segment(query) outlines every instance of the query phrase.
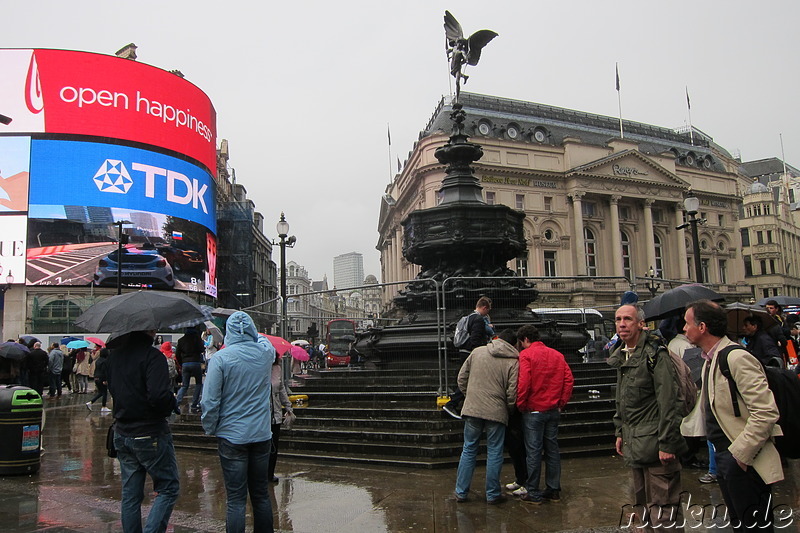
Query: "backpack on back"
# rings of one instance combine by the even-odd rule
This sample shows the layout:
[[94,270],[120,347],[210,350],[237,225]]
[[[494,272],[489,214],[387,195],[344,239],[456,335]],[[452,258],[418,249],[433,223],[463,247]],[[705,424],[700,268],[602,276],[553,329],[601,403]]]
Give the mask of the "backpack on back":
[[468,326],[470,317],[476,312],[473,312],[468,315],[463,316],[458,320],[453,337],[453,343],[456,348],[460,348],[465,346],[470,336]]
[[[782,456],[790,458],[800,458],[800,412],[797,408],[800,403],[800,379],[791,371],[762,365],[771,391],[779,412],[778,423],[784,434],[775,438],[776,447]],[[741,414],[737,397],[738,389],[731,373],[727,355],[735,349],[745,349],[738,345],[725,347],[718,355],[720,372],[728,381],[731,394],[731,399],[735,416],[740,418]]]
[[693,409],[697,401],[697,386],[692,376],[691,370],[684,360],[678,355],[668,349],[664,343],[662,338],[652,334],[649,343],[652,349],[652,353],[648,354],[647,363],[649,372],[653,373],[657,359],[658,350],[663,347],[667,352],[677,375],[678,389],[678,400],[681,407],[680,412],[681,417],[686,417]]

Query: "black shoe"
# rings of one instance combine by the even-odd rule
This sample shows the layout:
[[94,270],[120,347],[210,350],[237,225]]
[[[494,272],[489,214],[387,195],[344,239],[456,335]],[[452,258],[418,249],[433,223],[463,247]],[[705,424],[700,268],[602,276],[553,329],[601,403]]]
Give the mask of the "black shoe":
[[554,490],[546,489],[541,496],[543,500],[547,500],[553,502],[560,502],[560,490]]
[[487,500],[487,504],[490,505],[496,505],[501,504],[507,501],[508,498],[504,495],[502,494],[496,498],[492,500]]
[[461,420],[462,418],[458,404],[451,400],[444,405],[442,409],[446,413],[452,417]]

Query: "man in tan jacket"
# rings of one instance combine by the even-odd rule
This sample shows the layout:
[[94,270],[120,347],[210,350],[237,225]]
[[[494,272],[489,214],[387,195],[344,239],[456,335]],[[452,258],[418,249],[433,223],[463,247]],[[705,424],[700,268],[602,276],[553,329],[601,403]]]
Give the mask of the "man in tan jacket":
[[770,484],[783,479],[780,457],[771,438],[782,433],[776,424],[779,413],[762,367],[758,360],[744,349],[735,349],[727,355],[730,371],[737,387],[740,416],[735,416],[728,379],[721,374],[718,355],[727,346],[739,346],[726,337],[727,324],[726,313],[719,305],[706,299],[688,305],[684,316],[686,323],[684,331],[689,341],[702,349],[706,362],[703,367],[703,384],[700,400],[703,404],[707,438],[714,446],[717,465],[717,478],[735,531],[745,530],[772,531],[773,519]]

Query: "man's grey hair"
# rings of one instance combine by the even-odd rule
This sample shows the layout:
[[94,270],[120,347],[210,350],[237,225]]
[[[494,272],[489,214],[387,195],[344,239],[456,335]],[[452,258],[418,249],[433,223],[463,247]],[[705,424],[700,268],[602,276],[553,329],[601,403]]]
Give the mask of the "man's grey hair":
[[618,309],[622,307],[629,306],[633,306],[636,310],[636,316],[638,321],[645,321],[645,314],[643,309],[640,305],[636,304],[627,304],[620,306]]
[[33,347],[34,349],[38,349],[41,348],[42,345],[41,342],[38,341],[34,343]]

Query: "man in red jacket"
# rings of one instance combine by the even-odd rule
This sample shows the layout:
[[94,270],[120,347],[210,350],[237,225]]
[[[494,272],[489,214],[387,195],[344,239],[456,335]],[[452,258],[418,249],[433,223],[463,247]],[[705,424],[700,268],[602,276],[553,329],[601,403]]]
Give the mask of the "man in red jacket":
[[[563,354],[545,345],[540,340],[540,335],[536,327],[528,325],[520,328],[517,333],[518,340],[524,349],[520,352],[520,362],[517,395],[517,408],[522,413],[527,459],[528,478],[526,484],[527,494],[520,497],[523,502],[539,505],[545,500],[560,501],[560,478],[561,470],[558,440],[558,427],[561,410],[571,398],[574,381],[572,373]],[[546,467],[545,482],[546,488],[542,493],[539,488],[543,449]]]

